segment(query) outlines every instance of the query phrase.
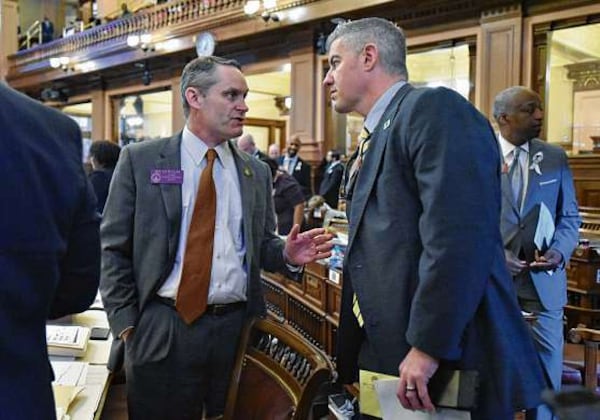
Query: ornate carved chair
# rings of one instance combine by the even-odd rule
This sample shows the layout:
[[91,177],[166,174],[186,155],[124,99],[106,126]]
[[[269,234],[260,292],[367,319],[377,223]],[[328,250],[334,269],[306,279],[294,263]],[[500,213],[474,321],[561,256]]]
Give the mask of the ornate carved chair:
[[311,407],[321,385],[331,379],[334,370],[332,364],[325,354],[292,329],[274,321],[266,319],[255,319],[247,325],[242,335],[229,389],[224,420],[244,419],[249,420],[281,420],[285,419],[304,420],[311,418]]

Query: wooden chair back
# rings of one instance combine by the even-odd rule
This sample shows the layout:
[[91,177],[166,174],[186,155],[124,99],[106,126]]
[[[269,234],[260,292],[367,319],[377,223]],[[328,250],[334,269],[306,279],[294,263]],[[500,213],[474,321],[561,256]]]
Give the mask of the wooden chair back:
[[251,420],[305,420],[310,418],[311,407],[321,385],[330,380],[334,371],[330,360],[323,352],[303,338],[299,333],[289,327],[268,319],[254,319],[246,326],[242,335],[229,389],[224,420],[246,419]]

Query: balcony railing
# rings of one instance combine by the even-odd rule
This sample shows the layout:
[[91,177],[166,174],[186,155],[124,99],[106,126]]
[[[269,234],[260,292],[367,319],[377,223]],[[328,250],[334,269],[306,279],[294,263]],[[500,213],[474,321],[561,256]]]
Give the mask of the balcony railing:
[[121,18],[45,44],[41,44],[29,49],[17,52],[13,57],[17,67],[32,61],[44,60],[54,56],[62,56],[76,51],[81,52],[85,50],[105,43],[124,42],[128,35],[143,32],[154,32],[166,28],[193,22],[200,26],[210,26],[210,22],[218,21],[221,25],[248,18],[243,13],[244,0],[180,0],[148,8],[140,11],[127,17]]
[[[142,50],[146,58],[193,48],[194,36],[202,31],[210,30],[224,34],[218,40],[222,42],[230,38],[236,38],[297,24],[303,21],[318,18],[322,15],[313,13],[312,4],[325,0],[278,0],[276,6],[268,9],[262,9],[256,14],[249,16],[243,11],[247,0],[178,0],[142,9],[131,15],[114,20],[56,40],[19,51],[8,57],[8,70],[6,78],[12,85],[18,88],[98,70],[102,70],[116,65],[139,60],[141,50],[133,50],[127,43],[127,36],[149,34],[156,49]],[[64,72],[50,65],[58,59],[72,64],[61,68]],[[269,22],[260,12],[265,12],[272,17],[274,13],[283,18]],[[299,14],[300,20],[294,12],[294,8],[308,7],[309,13],[305,10]],[[350,9],[359,7],[360,2],[352,1]],[[231,27],[231,31],[220,31],[226,27]],[[376,0],[384,3],[392,0]],[[315,10],[321,10],[317,4]],[[327,11],[333,11],[331,5]]]

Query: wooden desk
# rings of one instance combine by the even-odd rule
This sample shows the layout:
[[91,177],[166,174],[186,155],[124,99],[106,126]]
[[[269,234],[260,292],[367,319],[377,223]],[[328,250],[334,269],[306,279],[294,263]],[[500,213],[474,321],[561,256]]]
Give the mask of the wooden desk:
[[[75,361],[88,363],[85,377],[80,379],[78,384],[84,387],[71,404],[67,412],[71,420],[95,420],[100,419],[110,384],[112,375],[107,368],[112,336],[105,340],[90,340],[84,357],[75,359]],[[96,327],[108,327],[107,315],[103,310],[92,309],[65,319],[59,320],[59,324],[77,325],[91,328]],[[65,358],[50,357],[51,360],[65,361]]]
[[600,330],[597,330],[585,328],[574,328],[571,332],[580,336],[584,341],[585,346],[584,361],[584,383],[585,387],[595,392],[597,387],[598,380],[597,373],[597,367],[599,359],[598,356],[598,352],[600,345]]

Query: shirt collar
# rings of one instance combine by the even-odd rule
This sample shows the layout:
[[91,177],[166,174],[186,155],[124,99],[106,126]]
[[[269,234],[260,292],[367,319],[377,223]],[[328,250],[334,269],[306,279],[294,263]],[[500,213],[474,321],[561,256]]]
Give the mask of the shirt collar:
[[[203,160],[209,148],[204,142],[204,141],[191,132],[186,124],[183,130],[182,135],[182,146],[190,158],[193,162],[195,166],[199,166]],[[217,153],[219,162],[225,167],[233,163],[233,156],[226,140],[214,148]]]
[[379,98],[371,109],[367,115],[365,119],[364,126],[371,134],[375,129],[383,115],[386,109],[391,102],[395,95],[407,82],[403,80],[400,80],[389,87]]
[[[501,133],[498,133],[498,138],[502,153],[503,158],[506,160],[516,147],[516,146],[511,143],[503,137]],[[521,145],[520,148],[528,153],[529,153],[529,141]]]

